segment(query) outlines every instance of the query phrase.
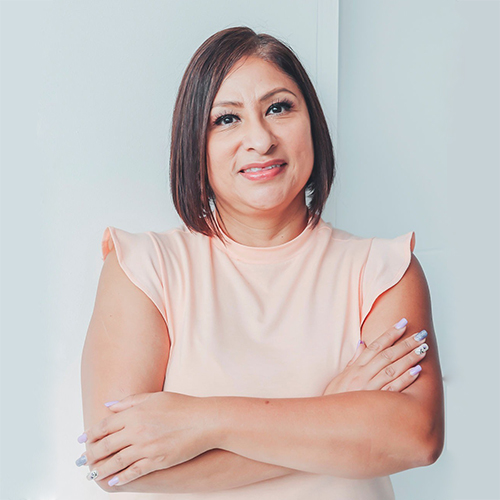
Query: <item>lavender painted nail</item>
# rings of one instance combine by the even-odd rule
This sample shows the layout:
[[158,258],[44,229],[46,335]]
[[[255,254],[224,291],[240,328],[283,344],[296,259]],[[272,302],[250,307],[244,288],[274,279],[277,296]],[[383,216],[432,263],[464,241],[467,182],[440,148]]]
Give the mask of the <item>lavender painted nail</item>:
[[85,443],[87,440],[87,435],[88,434],[84,433],[77,438],[77,439],[79,443]]
[[426,338],[428,334],[429,333],[425,330],[423,330],[414,335],[414,339],[417,341],[420,341]]
[[414,376],[418,374],[422,369],[420,365],[416,365],[416,366],[410,369],[410,375]]
[[401,329],[406,326],[408,322],[406,318],[402,318],[399,322],[394,325],[395,328],[397,329]]
[[119,402],[120,401],[112,401],[110,402],[106,402],[105,405],[107,407],[109,407]]
[[77,459],[75,463],[79,467],[86,464],[87,463],[87,459],[85,455],[82,455],[81,457]]
[[119,481],[119,480],[118,476],[116,476],[113,478],[109,481],[108,480],[108,485],[111,486],[112,486],[116,485]]

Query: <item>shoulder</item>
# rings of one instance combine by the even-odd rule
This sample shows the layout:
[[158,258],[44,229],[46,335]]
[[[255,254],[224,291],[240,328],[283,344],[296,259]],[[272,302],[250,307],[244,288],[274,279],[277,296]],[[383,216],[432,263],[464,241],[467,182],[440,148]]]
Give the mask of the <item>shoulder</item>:
[[408,331],[413,330],[417,331],[429,327],[432,323],[430,293],[425,273],[417,257],[411,252],[410,262],[400,279],[394,285],[383,292],[376,298],[361,328],[362,338],[368,344],[374,340],[394,324],[404,317],[408,319],[410,323]]
[[185,225],[181,225],[181,226],[160,232],[150,231],[147,233],[157,246],[159,249],[175,253],[178,252],[185,252],[190,251],[204,245],[208,245],[210,238],[200,233],[189,230]]
[[132,326],[137,329],[140,325],[141,331],[146,325],[150,332],[161,331],[165,332],[167,328],[166,319],[163,314],[163,309],[158,300],[152,301],[155,295],[138,280],[132,280],[130,274],[119,261],[116,251],[113,247],[106,257],[100,274],[95,304],[95,313],[104,318],[115,318],[115,322],[119,325],[122,332],[128,332]]
[[348,262],[356,273],[362,273],[359,277],[362,282],[360,293],[366,296],[368,305],[372,294],[380,293],[380,288],[387,287],[394,283],[395,279],[400,276],[409,263],[411,254],[415,246],[415,232],[411,231],[392,238],[385,238],[374,236],[361,236],[357,234],[337,227],[333,227],[330,223],[322,221],[320,228],[322,229],[321,238],[326,240],[330,251],[338,258],[342,258],[343,262]]
[[325,242],[331,250],[337,255],[344,254],[353,260],[357,259],[362,261],[365,259],[372,242],[373,238],[365,238],[343,229],[334,226],[329,222],[325,222],[322,218],[321,221],[317,228],[317,240]]
[[[104,264],[101,277],[107,290],[113,285],[114,290],[124,290],[117,294],[124,300],[135,301],[142,301],[145,307],[149,307],[144,299],[148,298],[156,307],[163,317],[164,321],[168,324],[166,299],[165,294],[167,283],[171,282],[176,266],[169,263],[182,261],[182,245],[179,241],[179,235],[182,231],[178,228],[160,232],[149,231],[135,233],[109,226],[104,231],[101,245]],[[106,293],[106,300],[112,300],[114,293]]]
[[125,252],[139,256],[150,253],[153,256],[161,257],[161,255],[177,249],[185,249],[194,245],[201,235],[192,233],[184,226],[174,228],[159,232],[155,231],[133,232],[111,226],[108,226],[105,230],[102,239],[102,255],[104,260],[109,252],[115,249],[120,261]]
[[327,237],[338,242],[342,242],[350,244],[355,244],[360,243],[364,241],[368,241],[369,239],[360,237],[346,230],[341,229],[337,227],[333,226],[333,224],[321,218],[316,230],[324,233],[326,237]]

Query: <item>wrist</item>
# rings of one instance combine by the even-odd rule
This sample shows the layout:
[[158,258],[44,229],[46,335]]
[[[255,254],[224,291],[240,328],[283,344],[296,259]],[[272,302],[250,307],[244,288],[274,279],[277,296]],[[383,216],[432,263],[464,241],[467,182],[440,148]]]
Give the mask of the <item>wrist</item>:
[[223,449],[224,443],[227,436],[227,430],[224,416],[225,412],[223,410],[223,401],[229,398],[221,397],[214,397],[209,397],[201,398],[204,404],[204,408],[202,410],[205,421],[205,431],[207,439],[207,449],[214,449],[218,448]]

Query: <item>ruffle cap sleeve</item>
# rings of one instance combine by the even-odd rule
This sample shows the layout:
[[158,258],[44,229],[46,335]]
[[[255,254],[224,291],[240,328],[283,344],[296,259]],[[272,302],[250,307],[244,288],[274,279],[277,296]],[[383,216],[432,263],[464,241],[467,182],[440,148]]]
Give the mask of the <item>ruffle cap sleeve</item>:
[[132,233],[109,226],[105,229],[101,244],[102,252],[102,257],[104,261],[110,251],[115,248],[118,262],[125,273],[135,286],[144,292],[155,305],[168,326],[166,314],[163,280],[163,266],[156,242],[151,233]]
[[412,231],[392,239],[378,238],[372,238],[372,242],[364,266],[363,275],[361,281],[361,316],[360,325],[362,325],[377,298],[384,292],[399,282],[409,266],[411,259],[411,255],[415,246],[415,233]]

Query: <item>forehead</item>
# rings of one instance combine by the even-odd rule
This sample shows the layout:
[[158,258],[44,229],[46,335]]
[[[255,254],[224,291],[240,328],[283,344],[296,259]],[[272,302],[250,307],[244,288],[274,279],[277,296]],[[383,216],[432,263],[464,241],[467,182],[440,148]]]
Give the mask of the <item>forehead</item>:
[[237,62],[225,78],[218,91],[216,98],[232,98],[243,97],[250,100],[257,99],[272,88],[284,87],[289,89],[299,97],[300,91],[295,81],[291,78],[278,67],[271,63],[255,56],[251,56]]

